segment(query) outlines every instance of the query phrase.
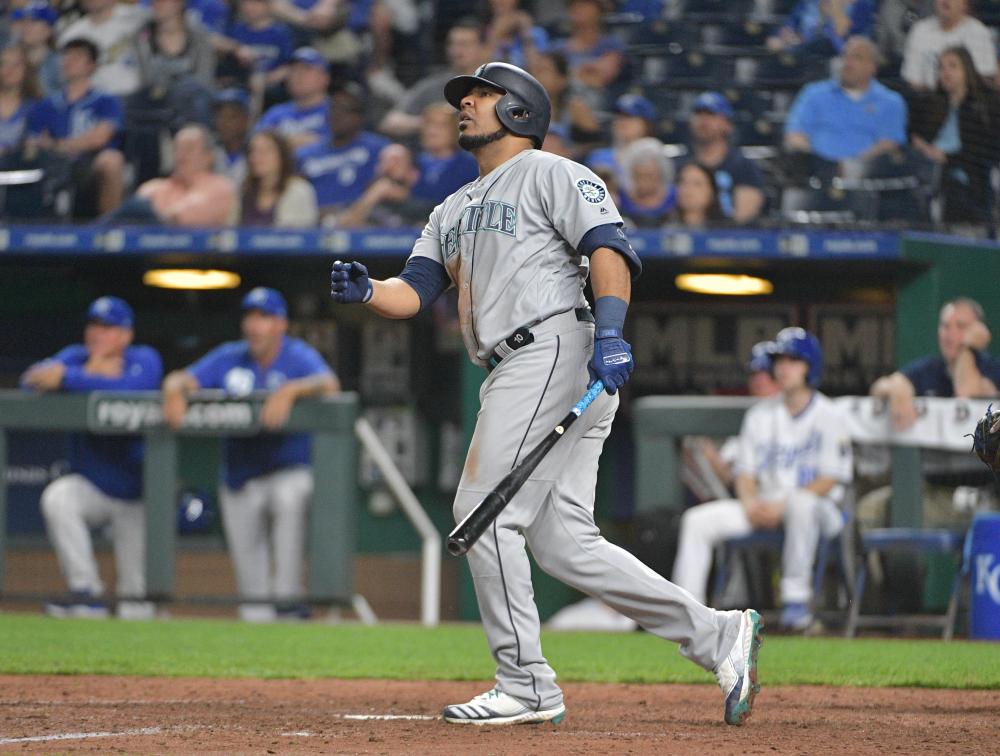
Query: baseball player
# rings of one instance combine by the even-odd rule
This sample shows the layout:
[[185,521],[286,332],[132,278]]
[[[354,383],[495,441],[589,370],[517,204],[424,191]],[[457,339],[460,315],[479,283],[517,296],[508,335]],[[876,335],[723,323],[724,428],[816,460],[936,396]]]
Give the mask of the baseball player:
[[[49,536],[72,597],[69,601],[47,604],[46,613],[58,617],[105,617],[108,613],[102,598],[104,591],[94,554],[90,529],[110,525],[117,577],[118,615],[126,619],[152,618],[154,606],[145,601],[145,520],[142,502],[142,441],[135,437],[82,434],[71,435],[70,472],[50,483],[42,492],[40,503]],[[133,345],[133,312],[127,302],[114,296],[102,296],[89,305],[83,343],[68,346],[49,359],[31,366],[21,378],[21,386],[41,392],[62,391],[70,392],[156,390],[163,375],[160,355],[149,346]]]
[[339,392],[339,381],[317,351],[300,339],[287,336],[287,305],[281,293],[261,286],[250,291],[242,300],[242,340],[222,344],[185,369],[171,372],[163,382],[164,417],[171,427],[182,427],[189,393],[202,389],[223,389],[231,396],[245,396],[255,390],[270,392],[261,410],[261,423],[268,432],[254,437],[227,439],[224,449],[224,478],[219,497],[223,523],[241,598],[240,615],[243,620],[265,622],[280,617],[304,617],[302,572],[308,504],[313,490],[310,437],[305,434],[274,434],[285,424],[296,399]]
[[781,393],[756,403],[744,416],[735,470],[737,498],[714,501],[690,508],[683,516],[673,577],[676,583],[704,602],[714,546],[727,539],[747,535],[755,529],[785,527],[780,591],[783,608],[780,622],[789,629],[802,630],[813,624],[811,580],[812,566],[820,536],[834,537],[845,524],[838,506],[852,477],[852,452],[846,419],[833,402],[816,390],[823,366],[819,340],[799,327],[780,330],[771,349],[774,376]]
[[[681,653],[716,674],[725,694],[725,720],[740,725],[749,714],[756,689],[756,658],[762,624],[756,612],[718,612],[704,606],[601,536],[592,516],[598,459],[618,406],[617,390],[628,381],[634,362],[622,333],[632,281],[642,268],[622,229],[622,221],[602,181],[586,167],[538,149],[549,125],[551,102],[540,82],[516,66],[493,62],[447,82],[444,96],[459,112],[460,145],[477,159],[480,176],[435,207],[400,276],[374,281],[360,262],[334,262],[331,278],[332,297],[340,303],[361,303],[386,318],[416,316],[450,286],[457,287],[460,326],[471,361],[489,371],[480,390],[480,411],[454,503],[455,520],[460,522],[518,461],[544,437],[597,378],[608,388],[542,461],[519,492],[467,554],[482,620],[497,667],[495,688],[463,704],[446,706],[443,719],[451,723],[489,725],[563,720],[564,698],[540,645],[539,616],[534,603],[526,544],[544,570],[566,583],[601,600],[659,636],[680,643]],[[592,313],[582,292],[589,273],[596,302]]]

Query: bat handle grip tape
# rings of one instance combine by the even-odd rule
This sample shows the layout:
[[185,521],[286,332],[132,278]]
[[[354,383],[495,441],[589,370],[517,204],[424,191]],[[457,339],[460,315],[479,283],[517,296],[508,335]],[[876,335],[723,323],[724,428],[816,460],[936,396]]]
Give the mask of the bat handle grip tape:
[[604,390],[605,386],[601,380],[597,380],[590,388],[587,392],[572,409],[572,413],[578,417],[583,413]]

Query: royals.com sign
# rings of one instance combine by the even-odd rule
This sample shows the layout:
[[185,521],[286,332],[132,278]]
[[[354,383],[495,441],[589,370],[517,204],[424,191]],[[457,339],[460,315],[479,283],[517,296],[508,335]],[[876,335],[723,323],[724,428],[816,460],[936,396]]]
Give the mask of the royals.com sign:
[[[94,391],[88,399],[88,428],[94,433],[138,433],[163,425],[162,403],[158,398],[150,398],[139,395],[134,398],[122,398],[122,394],[108,395]],[[259,416],[262,400],[253,398],[248,399],[214,398],[193,397],[189,401],[184,420],[185,431],[193,432],[240,434],[254,434],[260,430]]]

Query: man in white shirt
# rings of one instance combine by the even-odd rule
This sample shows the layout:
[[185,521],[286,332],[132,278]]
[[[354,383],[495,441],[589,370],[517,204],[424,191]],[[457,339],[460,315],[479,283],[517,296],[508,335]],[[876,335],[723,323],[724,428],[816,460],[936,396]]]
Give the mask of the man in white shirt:
[[820,536],[830,538],[841,531],[844,522],[838,506],[852,477],[852,453],[846,418],[832,401],[816,390],[821,374],[822,356],[818,339],[800,328],[787,328],[778,333],[772,352],[774,377],[782,393],[758,402],[746,413],[740,435],[739,457],[735,466],[737,498],[705,503],[688,509],[682,518],[673,582],[689,591],[698,600],[704,602],[714,546],[728,539],[747,535],[754,530],[785,528],[780,588],[782,608],[781,624],[792,630],[804,630],[812,624],[812,568]]
[[100,53],[99,66],[93,78],[94,86],[103,92],[123,97],[134,93],[140,86],[140,74],[133,46],[133,37],[148,18],[148,11],[139,5],[119,3],[114,0],[82,0],[86,15],[68,26],[59,37],[59,47],[72,39],[83,38],[91,40],[98,46]]
[[908,84],[917,89],[934,89],[937,84],[939,54],[945,49],[954,46],[964,46],[969,51],[977,71],[985,78],[993,80],[997,73],[997,53],[990,30],[981,22],[969,14],[969,0],[935,0],[935,12],[933,16],[921,20],[914,24],[906,39],[901,74]]

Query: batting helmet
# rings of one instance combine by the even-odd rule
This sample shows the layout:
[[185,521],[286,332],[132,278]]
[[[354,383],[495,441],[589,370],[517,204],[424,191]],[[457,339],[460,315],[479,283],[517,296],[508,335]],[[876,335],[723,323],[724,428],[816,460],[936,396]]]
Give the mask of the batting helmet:
[[444,91],[445,98],[456,109],[461,110],[461,101],[475,85],[486,85],[501,91],[504,95],[497,101],[496,111],[501,124],[516,135],[531,138],[536,149],[540,147],[548,130],[551,114],[551,102],[547,92],[537,79],[519,67],[504,62],[492,62],[480,66],[473,74],[454,77],[447,82]]
[[820,344],[817,338],[800,327],[789,327],[781,330],[777,335],[770,351],[772,357],[782,355],[801,360],[808,364],[807,381],[808,385],[812,387],[818,386],[821,378],[823,357]]
[[757,372],[770,372],[772,365],[772,352],[776,344],[772,341],[764,341],[754,344],[751,350],[751,355],[748,364],[748,371],[752,373]]

